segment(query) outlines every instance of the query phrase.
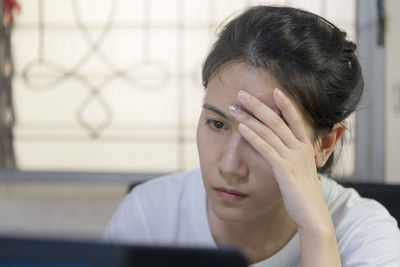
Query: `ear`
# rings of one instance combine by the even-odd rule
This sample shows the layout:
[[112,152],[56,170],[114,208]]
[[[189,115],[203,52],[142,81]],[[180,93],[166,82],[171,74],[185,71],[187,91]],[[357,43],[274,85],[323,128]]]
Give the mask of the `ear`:
[[335,124],[330,133],[326,135],[319,138],[319,144],[316,145],[318,146],[315,150],[315,158],[316,166],[319,168],[324,166],[326,162],[329,158],[333,151],[337,143],[343,135],[344,134],[346,129],[344,125],[344,122]]

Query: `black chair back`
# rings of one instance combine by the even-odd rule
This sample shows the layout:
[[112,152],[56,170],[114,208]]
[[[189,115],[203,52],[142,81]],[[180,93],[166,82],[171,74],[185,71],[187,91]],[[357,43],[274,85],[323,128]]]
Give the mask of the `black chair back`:
[[381,203],[384,207],[385,206],[392,216],[397,220],[398,224],[400,224],[400,185],[391,185],[381,184],[365,183],[343,182],[339,183],[346,187],[351,187],[355,189],[362,196],[368,198],[374,199]]

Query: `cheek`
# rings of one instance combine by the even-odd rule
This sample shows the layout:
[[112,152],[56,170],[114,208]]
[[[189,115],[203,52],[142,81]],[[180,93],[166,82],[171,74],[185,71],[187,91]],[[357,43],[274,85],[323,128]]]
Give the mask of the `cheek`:
[[218,150],[215,145],[212,145],[212,136],[210,136],[208,126],[205,125],[200,121],[197,129],[196,136],[198,154],[199,158],[200,168],[202,173],[203,181],[205,188],[207,192],[211,189],[209,188],[211,181],[215,175],[215,170],[214,166],[216,166],[217,159],[218,155],[217,154]]
[[201,117],[197,127],[196,134],[196,140],[199,156],[202,154],[204,146],[205,146],[206,140],[204,134],[204,127],[205,126],[201,125]]
[[211,158],[214,153],[215,148],[212,144],[211,136],[209,136],[208,130],[208,126],[204,125],[204,123],[202,123],[202,118],[200,118],[200,120],[198,124],[196,135],[197,147],[199,156],[200,164],[202,165],[206,163],[204,162],[209,162]]
[[226,140],[227,136],[223,134],[214,132],[209,126],[204,124],[204,120],[199,122],[197,129],[196,136],[198,155],[199,159],[200,167],[204,176],[203,178],[210,176],[211,177],[215,177],[217,169],[218,163],[221,159],[227,145]]
[[273,176],[269,175],[269,176],[260,177],[258,178],[263,180],[259,181],[254,189],[254,206],[258,209],[263,210],[267,210],[273,205],[280,201],[281,201],[282,198],[279,187],[275,180]]
[[248,157],[249,159],[249,166],[251,175],[250,179],[253,181],[252,185],[254,192],[257,196],[260,201],[265,201],[269,202],[280,198],[280,192],[279,187],[274,176],[271,166],[257,154],[252,157]]

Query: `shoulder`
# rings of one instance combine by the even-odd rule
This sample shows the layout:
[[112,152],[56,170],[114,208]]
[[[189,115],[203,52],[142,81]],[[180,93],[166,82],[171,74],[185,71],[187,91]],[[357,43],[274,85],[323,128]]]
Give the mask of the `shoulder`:
[[168,175],[152,179],[136,186],[126,197],[121,205],[130,206],[133,204],[137,205],[146,210],[146,216],[148,217],[153,215],[159,217],[171,216],[171,214],[177,213],[181,202],[187,203],[190,199],[197,191],[203,190],[201,174],[200,170],[195,170],[193,171]]
[[322,176],[323,188],[325,201],[334,222],[338,245],[342,258],[343,266],[358,266],[357,264],[367,263],[362,266],[400,266],[400,232],[397,222],[389,213],[384,206],[374,200],[361,197],[354,189],[343,187],[333,180]]
[[185,204],[189,204],[191,200],[191,196],[195,195],[196,192],[203,190],[200,170],[195,170],[193,171],[168,175],[153,179],[137,186],[128,194],[122,205],[129,205],[134,204],[144,210],[147,218],[152,221],[156,221],[156,222],[171,216],[177,216],[180,211],[181,203]]
[[172,240],[175,232],[170,230],[175,228],[181,218],[181,213],[189,208],[192,203],[191,196],[196,195],[194,191],[199,191],[203,190],[200,169],[188,172],[169,175],[153,179],[137,186],[126,196],[114,214],[105,231],[102,238],[104,241],[136,243],[159,243],[165,240]]
[[161,199],[160,196],[163,195],[168,195],[169,197],[173,197],[172,193],[179,193],[185,189],[192,188],[194,184],[201,183],[201,174],[199,169],[191,171],[182,173],[168,175],[152,179],[148,181],[138,185],[130,192],[128,196],[133,198],[139,195],[142,197],[146,197],[152,199]]
[[366,198],[360,196],[355,189],[344,187],[333,180],[324,176],[321,176],[321,180],[323,184],[323,191],[324,199],[334,221],[341,221],[349,219],[352,220],[357,220],[361,223],[363,219],[371,219],[369,220],[378,219],[387,220],[397,226],[396,220],[392,217],[384,206],[375,200]]

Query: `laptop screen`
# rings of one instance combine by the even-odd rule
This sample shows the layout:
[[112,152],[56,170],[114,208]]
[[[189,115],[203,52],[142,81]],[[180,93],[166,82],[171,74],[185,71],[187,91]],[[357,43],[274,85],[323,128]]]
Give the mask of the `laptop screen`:
[[0,264],[0,267],[90,267],[94,265],[82,264],[65,264],[59,263],[61,264],[53,263],[31,263],[27,262],[23,263],[6,262]]
[[243,267],[247,266],[246,260],[241,253],[233,249],[219,249],[188,247],[169,247],[137,245],[127,245],[105,244],[92,242],[74,241],[21,239],[11,238],[0,238],[0,267],[102,267],[119,266],[123,267],[128,266],[142,267],[165,266],[184,267],[182,266],[201,267],[219,267],[223,266],[236,267]]

